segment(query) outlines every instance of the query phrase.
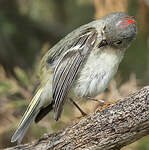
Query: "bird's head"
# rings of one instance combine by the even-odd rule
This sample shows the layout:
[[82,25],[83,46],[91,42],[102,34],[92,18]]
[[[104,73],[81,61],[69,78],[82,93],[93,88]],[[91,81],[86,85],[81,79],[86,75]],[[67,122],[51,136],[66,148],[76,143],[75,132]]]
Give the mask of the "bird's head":
[[137,31],[136,22],[134,18],[123,12],[116,12],[118,13],[113,13],[106,16],[103,19],[105,23],[103,28],[101,32],[102,37],[102,41],[100,42],[99,47],[105,46],[106,45],[110,45],[108,46],[118,49],[122,49],[120,50],[126,49],[135,38],[137,33]]

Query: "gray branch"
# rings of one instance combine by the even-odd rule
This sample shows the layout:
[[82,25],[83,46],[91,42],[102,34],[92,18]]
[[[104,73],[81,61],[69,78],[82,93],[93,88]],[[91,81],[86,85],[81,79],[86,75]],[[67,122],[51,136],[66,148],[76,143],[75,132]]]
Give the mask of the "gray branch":
[[7,149],[8,150],[19,150],[19,149],[23,150],[27,149],[36,150],[40,149],[41,150],[47,150],[45,149],[54,150],[97,150],[95,149],[102,150],[118,150],[127,145],[149,134],[149,86],[148,86],[135,93],[123,99],[122,101],[105,108],[101,111],[97,110],[93,113],[86,117],[85,117],[78,121],[72,123],[72,125],[65,128],[65,129],[55,133],[41,137],[38,141],[35,141],[31,143],[14,147]]

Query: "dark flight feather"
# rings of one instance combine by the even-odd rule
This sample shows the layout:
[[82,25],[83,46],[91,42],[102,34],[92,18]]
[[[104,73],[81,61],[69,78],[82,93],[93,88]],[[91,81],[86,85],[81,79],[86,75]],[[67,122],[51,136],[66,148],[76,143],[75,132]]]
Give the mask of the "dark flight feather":
[[62,55],[59,59],[57,63],[54,71],[53,86],[53,94],[54,112],[54,116],[55,120],[58,120],[60,116],[62,111],[62,107],[64,103],[68,92],[73,82],[79,71],[82,64],[85,60],[92,49],[97,37],[97,33],[95,29],[92,28],[92,29],[86,31],[79,36],[79,38],[74,41],[74,43],[71,48],[64,53]]

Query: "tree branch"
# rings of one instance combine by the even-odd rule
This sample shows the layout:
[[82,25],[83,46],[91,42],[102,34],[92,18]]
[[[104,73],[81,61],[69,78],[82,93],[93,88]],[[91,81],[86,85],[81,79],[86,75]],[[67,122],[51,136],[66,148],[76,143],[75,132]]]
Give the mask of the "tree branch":
[[86,117],[85,117],[78,121],[73,123],[65,129],[55,133],[41,137],[38,141],[35,141],[31,143],[14,147],[7,149],[8,150],[19,150],[30,149],[34,150],[41,149],[68,150],[76,149],[79,150],[91,150],[95,149],[102,150],[118,150],[123,147],[149,134],[149,86],[148,86],[135,93],[123,99],[122,101],[105,108],[101,111],[97,110],[93,113]]

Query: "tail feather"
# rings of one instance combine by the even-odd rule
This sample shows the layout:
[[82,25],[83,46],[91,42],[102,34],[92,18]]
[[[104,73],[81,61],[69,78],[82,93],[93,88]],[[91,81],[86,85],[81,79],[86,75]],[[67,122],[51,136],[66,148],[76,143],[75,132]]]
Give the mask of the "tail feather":
[[33,114],[34,116],[29,117],[31,118],[27,118],[29,119],[25,121],[23,125],[18,128],[14,134],[11,139],[11,142],[19,141],[18,142],[19,145],[22,141],[23,137],[24,137],[26,132],[27,132],[27,130],[33,121],[35,117],[35,114]]
[[22,143],[21,142],[27,130],[31,124],[34,120],[39,111],[39,106],[38,108],[40,101],[40,97],[43,90],[43,88],[40,88],[36,93],[28,107],[20,122],[18,126],[18,128],[14,134],[11,139],[11,143],[12,142],[18,141],[18,143]]

